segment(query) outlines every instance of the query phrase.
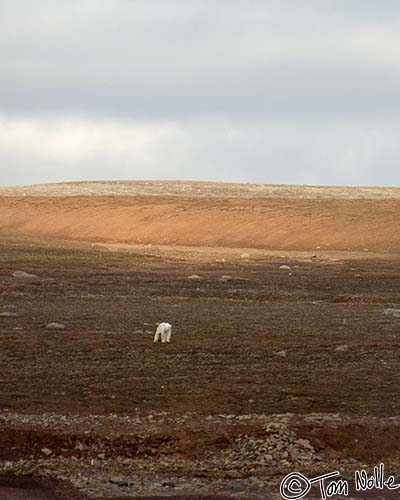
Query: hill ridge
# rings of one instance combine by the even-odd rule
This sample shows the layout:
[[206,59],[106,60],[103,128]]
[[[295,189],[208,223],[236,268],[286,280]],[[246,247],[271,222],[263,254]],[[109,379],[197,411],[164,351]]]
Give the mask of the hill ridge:
[[196,197],[229,198],[289,198],[312,199],[320,198],[353,199],[400,199],[400,187],[375,187],[298,185],[276,184],[238,183],[197,181],[160,181],[154,180],[124,181],[116,180],[114,181],[72,181],[68,182],[36,184],[24,186],[0,187],[0,196],[40,196],[53,197],[86,196],[173,196]]

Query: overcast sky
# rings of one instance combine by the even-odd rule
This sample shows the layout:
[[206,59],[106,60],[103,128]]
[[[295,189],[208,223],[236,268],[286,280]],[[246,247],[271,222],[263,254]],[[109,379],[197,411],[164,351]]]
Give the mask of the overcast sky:
[[272,183],[400,186],[400,0],[0,0],[0,185],[11,185],[73,180],[134,179],[188,179]]

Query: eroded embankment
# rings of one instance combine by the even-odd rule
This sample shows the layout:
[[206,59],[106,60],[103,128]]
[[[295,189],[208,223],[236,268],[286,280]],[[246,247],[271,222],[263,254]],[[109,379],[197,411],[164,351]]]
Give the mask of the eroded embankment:
[[0,415],[2,426],[0,437],[3,452],[0,457],[0,474],[36,474],[55,480],[67,481],[82,492],[84,498],[115,497],[121,490],[135,498],[145,494],[164,495],[166,491],[186,494],[193,491],[207,498],[209,493],[225,495],[240,494],[239,498],[265,499],[270,497],[267,493],[276,488],[276,480],[295,470],[300,470],[310,477],[332,470],[340,470],[344,477],[351,477],[355,470],[366,466],[370,469],[383,459],[388,469],[397,476],[399,453],[397,443],[400,431],[398,418],[381,419],[333,414],[283,415],[210,415],[205,419],[196,417],[193,413],[175,416],[160,413],[143,417],[92,416],[84,417],[49,414],[39,416],[4,413]]
[[106,241],[161,245],[206,246],[277,249],[308,251],[339,250],[387,252],[394,253],[400,251],[400,200],[326,199],[267,198],[263,199],[216,198],[198,198],[167,196],[139,196],[43,197],[0,197],[0,231],[2,235],[87,241]]

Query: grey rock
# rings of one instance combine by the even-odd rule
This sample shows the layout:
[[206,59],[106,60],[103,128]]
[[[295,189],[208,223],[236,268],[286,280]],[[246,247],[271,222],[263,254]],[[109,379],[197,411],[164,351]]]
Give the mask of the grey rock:
[[400,318],[400,309],[391,308],[387,308],[385,309],[384,310],[384,314],[387,316],[392,316],[398,318]]
[[7,312],[2,312],[0,313],[0,317],[9,317],[9,318],[13,317],[17,317],[18,315],[14,312],[9,312],[5,311]]
[[349,350],[349,346],[345,344],[343,345],[341,345],[335,348],[335,351],[338,352],[345,352]]
[[65,329],[65,325],[61,323],[54,322],[50,322],[46,327],[46,329],[62,330]]
[[40,280],[38,276],[33,274],[18,270],[14,272],[12,276],[17,280],[20,281],[28,281],[32,282],[32,281],[36,282]]
[[224,281],[228,281],[233,279],[233,277],[229,275],[225,275],[221,276],[220,280]]
[[170,481],[165,481],[167,482],[163,482],[162,485],[163,487],[174,488],[176,487],[175,483],[174,483]]
[[295,443],[303,447],[310,449],[312,449],[312,447],[309,440],[305,439],[297,439]]
[[279,269],[284,270],[291,270],[291,267],[287,265],[281,265],[279,268]]
[[241,485],[240,482],[234,481],[229,481],[227,484],[227,486],[231,489],[235,490],[239,490],[241,489]]
[[79,442],[78,442],[75,447],[75,449],[79,450],[80,451],[84,451],[86,448],[83,443]]
[[198,280],[202,279],[199,275],[195,274],[189,276],[186,278],[194,280]]

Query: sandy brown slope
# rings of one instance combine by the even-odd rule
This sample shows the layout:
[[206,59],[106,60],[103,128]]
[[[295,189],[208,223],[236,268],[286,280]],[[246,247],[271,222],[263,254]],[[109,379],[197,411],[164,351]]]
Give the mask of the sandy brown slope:
[[2,235],[25,236],[90,241],[104,241],[167,245],[217,246],[296,250],[367,250],[381,252],[400,252],[400,199],[282,198],[247,198],[164,196],[151,196],[53,196],[0,197],[0,231]]

